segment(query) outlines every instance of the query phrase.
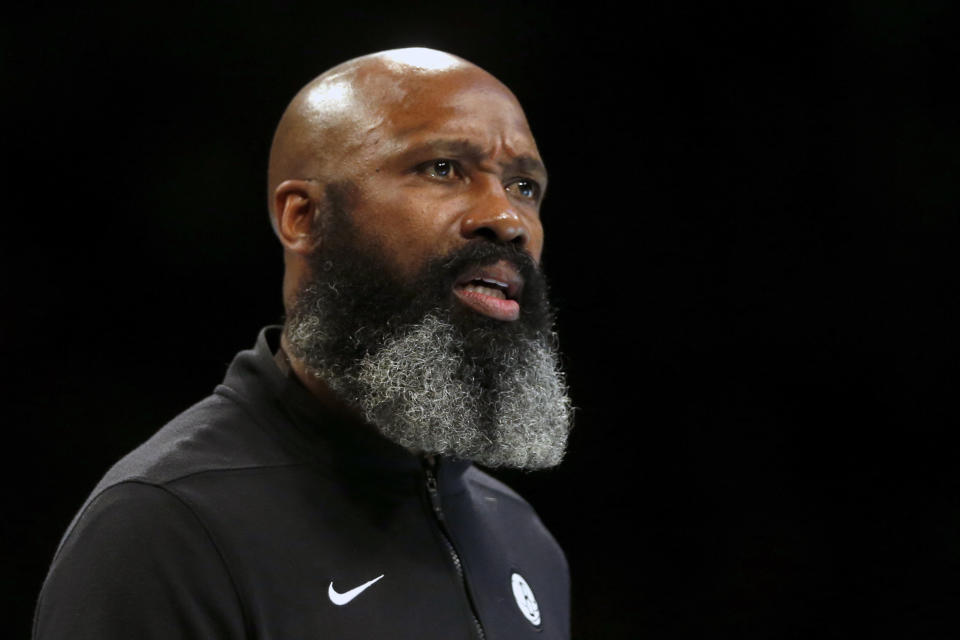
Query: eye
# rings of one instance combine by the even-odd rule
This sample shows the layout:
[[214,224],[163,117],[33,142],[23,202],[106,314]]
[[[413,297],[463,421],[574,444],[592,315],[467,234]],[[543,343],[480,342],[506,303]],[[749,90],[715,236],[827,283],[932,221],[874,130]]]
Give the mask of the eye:
[[458,175],[459,171],[456,165],[453,161],[445,159],[436,159],[422,165],[418,168],[421,172],[431,177],[446,180],[452,179]]
[[534,201],[538,201],[540,197],[541,191],[539,184],[532,180],[524,178],[520,178],[506,185],[507,192],[518,196],[522,198]]

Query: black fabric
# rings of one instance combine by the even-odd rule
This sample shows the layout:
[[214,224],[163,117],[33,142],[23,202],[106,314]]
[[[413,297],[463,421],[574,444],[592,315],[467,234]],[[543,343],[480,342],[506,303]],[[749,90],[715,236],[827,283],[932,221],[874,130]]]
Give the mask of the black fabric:
[[[179,416],[108,471],[66,531],[41,592],[34,623],[34,639],[185,638],[305,639],[310,638],[477,638],[476,616],[487,639],[569,637],[569,577],[564,555],[528,504],[503,484],[465,462],[440,459],[435,469],[443,519],[438,518],[429,499],[424,461],[368,430],[345,424],[323,410],[291,373],[282,371],[273,358],[279,343],[278,326],[262,331],[254,349],[239,353],[215,393]],[[534,625],[520,610],[510,583],[514,572],[526,579],[539,605],[540,625]],[[341,594],[383,574],[382,578],[342,607],[328,598],[329,583]],[[461,560],[463,578],[450,551],[450,542]]]

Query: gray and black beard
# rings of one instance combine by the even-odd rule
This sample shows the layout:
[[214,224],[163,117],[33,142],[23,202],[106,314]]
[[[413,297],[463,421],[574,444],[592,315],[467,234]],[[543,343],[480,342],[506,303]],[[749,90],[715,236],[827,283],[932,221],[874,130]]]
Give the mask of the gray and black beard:
[[[572,421],[572,408],[560,365],[543,276],[527,254],[510,246],[479,239],[443,259],[431,262],[413,282],[398,282],[376,251],[363,251],[352,234],[341,228],[312,262],[313,277],[300,292],[284,326],[290,350],[319,378],[389,439],[413,452],[441,454],[494,467],[536,469],[554,466],[561,461]],[[455,300],[452,286],[467,267],[492,264],[500,260],[512,261],[524,278],[520,320],[502,322],[474,312]],[[350,224],[338,216],[337,227]]]

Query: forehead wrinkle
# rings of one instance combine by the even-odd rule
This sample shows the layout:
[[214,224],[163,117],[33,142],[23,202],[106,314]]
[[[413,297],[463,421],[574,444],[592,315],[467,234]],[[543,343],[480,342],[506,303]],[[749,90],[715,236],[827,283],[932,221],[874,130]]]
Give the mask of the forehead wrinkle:
[[527,155],[520,155],[501,165],[506,169],[512,169],[512,171],[523,174],[539,176],[545,183],[548,175],[546,168],[542,161],[535,157]]
[[437,138],[413,145],[416,151],[429,151],[436,154],[468,159],[478,162],[482,161],[486,156],[484,149],[478,144],[470,140],[463,138]]

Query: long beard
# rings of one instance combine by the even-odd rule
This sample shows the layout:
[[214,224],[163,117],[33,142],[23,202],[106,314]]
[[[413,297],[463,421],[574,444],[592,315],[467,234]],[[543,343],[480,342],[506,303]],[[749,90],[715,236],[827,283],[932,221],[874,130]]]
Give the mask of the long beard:
[[[572,408],[561,369],[544,280],[529,256],[513,248],[478,240],[452,255],[430,263],[413,283],[403,283],[387,275],[392,272],[376,251],[364,251],[347,228],[335,233],[341,237],[313,260],[311,281],[302,289],[284,327],[292,353],[387,438],[412,451],[445,455],[480,463],[488,467],[541,468],[557,465],[563,456],[572,417]],[[473,312],[454,300],[452,289],[457,276],[470,266],[490,264],[505,259],[515,263],[525,280],[519,321],[505,323]]]

